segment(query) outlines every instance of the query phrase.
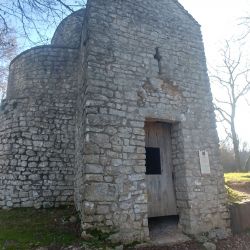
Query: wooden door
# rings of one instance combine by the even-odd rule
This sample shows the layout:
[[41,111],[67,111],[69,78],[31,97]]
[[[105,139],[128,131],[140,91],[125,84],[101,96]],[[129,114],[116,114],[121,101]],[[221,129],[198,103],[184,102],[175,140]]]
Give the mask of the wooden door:
[[[173,215],[177,215],[176,202],[173,179],[173,174],[171,154],[171,137],[170,124],[158,122],[147,122],[145,125],[146,154],[146,158],[147,165],[149,161],[149,157],[151,158],[153,157],[149,155],[150,149],[155,158],[151,159],[151,168],[150,173],[148,173],[148,165],[146,176],[148,196],[148,217],[156,217]],[[159,166],[155,166],[160,163],[160,169],[158,172],[152,171],[152,168],[159,167]],[[159,156],[159,160],[155,159]]]

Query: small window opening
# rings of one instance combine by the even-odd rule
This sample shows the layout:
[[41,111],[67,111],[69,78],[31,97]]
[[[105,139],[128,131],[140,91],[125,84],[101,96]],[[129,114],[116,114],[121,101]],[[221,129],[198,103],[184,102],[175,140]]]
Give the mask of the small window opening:
[[161,173],[161,169],[160,152],[160,148],[148,147],[146,147],[146,175],[160,175]]

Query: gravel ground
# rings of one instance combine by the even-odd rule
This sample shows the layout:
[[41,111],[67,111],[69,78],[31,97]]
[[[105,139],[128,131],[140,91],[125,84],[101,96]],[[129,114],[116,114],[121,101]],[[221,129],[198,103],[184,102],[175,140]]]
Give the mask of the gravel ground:
[[246,233],[239,234],[229,238],[225,240],[222,240],[217,243],[217,249],[220,250],[250,250],[250,232],[246,232]]
[[[217,243],[213,242],[216,246],[216,250],[250,250],[250,232],[246,232],[241,234],[235,235],[227,239],[218,241]],[[161,250],[206,250],[202,243],[200,243],[193,241],[171,246],[154,247],[128,248],[124,248],[124,250],[128,249],[129,250]],[[56,247],[50,246],[52,247],[44,247],[36,248],[36,250],[90,250],[90,248],[88,248],[73,246],[64,248]],[[123,249],[119,247],[115,248],[113,249]],[[113,248],[107,248],[106,249],[111,250]],[[105,249],[105,248],[98,248],[98,250],[101,249]],[[91,250],[95,249],[91,248]],[[212,247],[211,250],[213,249]]]
[[148,247],[136,248],[139,250],[199,250],[204,249],[200,243],[194,242],[188,242],[186,243],[178,244],[178,245],[157,247]]
[[[221,240],[216,243],[215,243],[217,247],[217,250],[250,250],[250,232],[246,232],[241,234],[235,235],[231,237],[224,240]],[[185,243],[181,244],[172,246],[158,247],[149,247],[139,248],[139,250],[202,250],[207,249],[203,247],[202,243],[192,241]]]

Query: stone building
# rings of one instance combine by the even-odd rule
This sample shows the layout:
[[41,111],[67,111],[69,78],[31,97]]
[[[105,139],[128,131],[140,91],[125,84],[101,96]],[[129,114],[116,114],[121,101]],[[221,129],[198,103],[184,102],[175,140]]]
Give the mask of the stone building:
[[206,64],[203,44],[199,25],[183,8],[176,0],[89,0],[86,9],[78,11],[63,20],[55,32],[51,45],[36,47],[22,53],[11,62],[7,97],[1,106],[0,121],[0,204],[1,208],[22,207],[48,207],[74,203],[81,216],[83,231],[93,228],[114,230],[116,239],[125,242],[149,239],[148,217],[179,215],[179,227],[186,233],[195,234],[211,231],[218,233],[228,233],[229,217],[227,209],[222,167],[219,162],[218,143],[212,99]]

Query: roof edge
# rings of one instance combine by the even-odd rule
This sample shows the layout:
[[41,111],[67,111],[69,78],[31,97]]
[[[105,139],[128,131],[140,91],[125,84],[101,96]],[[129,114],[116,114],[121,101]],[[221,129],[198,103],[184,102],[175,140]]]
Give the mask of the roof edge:
[[201,27],[201,26],[197,20],[189,13],[179,1],[180,0],[172,0],[172,2],[174,2],[182,11],[185,15],[189,17],[190,20],[194,22],[194,23],[200,27]]
[[28,49],[23,51],[17,55],[17,56],[12,59],[9,65],[10,68],[12,64],[18,59],[24,55],[29,54],[27,53],[31,52],[35,50],[42,49],[64,49],[65,51],[67,50],[76,51],[80,48],[69,47],[61,46],[52,45],[51,44],[47,45],[43,45],[32,47]]

